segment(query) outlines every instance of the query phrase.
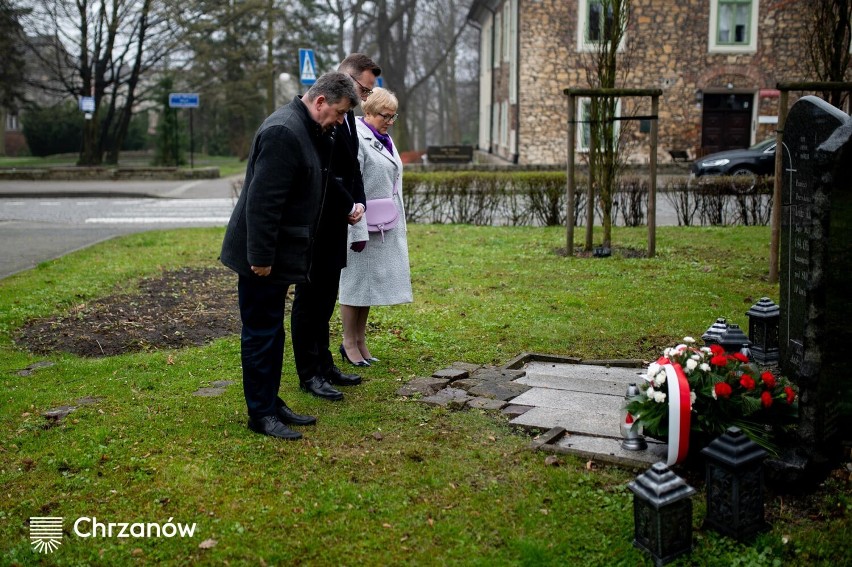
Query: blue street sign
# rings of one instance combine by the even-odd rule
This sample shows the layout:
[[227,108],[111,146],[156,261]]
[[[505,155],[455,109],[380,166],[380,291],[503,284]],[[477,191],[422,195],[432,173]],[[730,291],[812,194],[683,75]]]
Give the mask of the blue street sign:
[[317,78],[316,65],[314,51],[313,49],[299,48],[299,55],[300,83],[304,85],[311,85],[315,83]]
[[380,76],[376,78],[376,86],[382,88],[384,87],[383,81],[383,77]]
[[169,108],[195,108],[199,106],[199,93],[169,93]]
[[89,113],[94,112],[96,107],[95,102],[95,97],[79,97],[79,107],[81,111]]

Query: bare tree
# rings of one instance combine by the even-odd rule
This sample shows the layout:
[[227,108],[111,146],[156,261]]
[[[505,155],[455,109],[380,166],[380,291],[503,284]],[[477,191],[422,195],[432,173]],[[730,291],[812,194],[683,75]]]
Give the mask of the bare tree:
[[[808,0],[806,12],[812,20],[808,26],[809,33],[807,45],[810,62],[813,71],[819,81],[841,82],[847,80],[850,64],[850,41],[852,37],[852,0]],[[839,109],[846,93],[837,91],[823,93],[823,98]]]
[[347,53],[359,51],[372,55],[382,67],[385,85],[394,91],[399,101],[400,120],[394,127],[394,140],[402,150],[411,148],[411,135],[414,126],[407,112],[414,107],[413,101],[418,90],[429,88],[431,79],[441,70],[454,64],[450,59],[455,56],[455,49],[465,28],[464,14],[467,9],[456,0],[377,0],[369,2],[361,0],[325,0],[333,15],[341,38],[347,38],[338,43],[338,57],[342,59]]
[[[613,96],[592,97],[590,102],[589,123],[590,138],[588,159],[589,163],[589,181],[597,192],[602,215],[603,237],[603,247],[611,247],[613,194],[616,190],[621,163],[620,140],[625,130],[616,126],[618,98]],[[589,3],[587,35],[586,41],[594,46],[585,69],[588,83],[592,88],[611,89],[616,88],[620,72],[625,73],[625,67],[619,65],[621,44],[625,37],[630,15],[630,0],[598,0]]]
[[[40,42],[41,48],[30,48],[30,53],[50,74],[49,80],[40,87],[71,99],[83,96],[95,97],[96,107],[90,118],[85,121],[82,147],[78,163],[82,165],[97,165],[103,162],[105,153],[109,162],[117,162],[121,145],[126,135],[137,98],[137,90],[144,75],[157,66],[173,45],[173,35],[164,16],[163,3],[159,0],[36,0],[25,27]],[[44,49],[44,38],[50,38],[51,49]]]

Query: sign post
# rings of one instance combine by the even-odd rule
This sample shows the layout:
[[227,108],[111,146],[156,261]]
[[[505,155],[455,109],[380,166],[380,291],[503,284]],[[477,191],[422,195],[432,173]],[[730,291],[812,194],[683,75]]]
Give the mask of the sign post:
[[303,85],[313,85],[316,81],[317,77],[315,56],[313,49],[299,48],[299,55],[300,83]]
[[189,120],[190,130],[190,167],[194,170],[194,150],[193,127],[193,109],[199,106],[199,93],[169,93],[169,108],[189,108],[190,114]]

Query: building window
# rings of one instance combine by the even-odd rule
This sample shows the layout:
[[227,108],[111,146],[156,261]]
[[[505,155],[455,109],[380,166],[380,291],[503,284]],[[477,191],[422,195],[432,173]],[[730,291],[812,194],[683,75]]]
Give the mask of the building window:
[[[588,152],[591,144],[591,126],[590,122],[591,116],[591,99],[587,98],[580,98],[577,102],[578,123],[576,133],[577,137],[576,141],[577,151]],[[615,113],[616,117],[621,116],[621,99],[616,100],[616,108]],[[615,121],[615,138],[618,139],[620,128],[620,121]]]
[[5,131],[20,131],[20,122],[17,113],[9,112],[6,116],[6,120]]
[[[597,45],[612,37],[617,21],[615,23],[612,2],[599,0],[578,0],[578,51],[594,51]],[[624,44],[624,37],[617,48],[622,51]]]
[[759,2],[752,0],[711,0],[710,28],[709,33],[709,48],[711,52],[754,52],[756,48],[758,9]]

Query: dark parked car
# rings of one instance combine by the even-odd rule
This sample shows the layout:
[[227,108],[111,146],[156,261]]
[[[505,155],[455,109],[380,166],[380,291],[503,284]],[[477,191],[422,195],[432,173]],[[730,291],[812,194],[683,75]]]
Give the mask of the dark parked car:
[[775,139],[767,139],[746,149],[730,150],[711,154],[701,157],[694,162],[691,171],[697,177],[708,175],[727,175],[734,176],[747,175],[751,176],[760,175],[774,175],[775,161],[775,151],[776,143]]

